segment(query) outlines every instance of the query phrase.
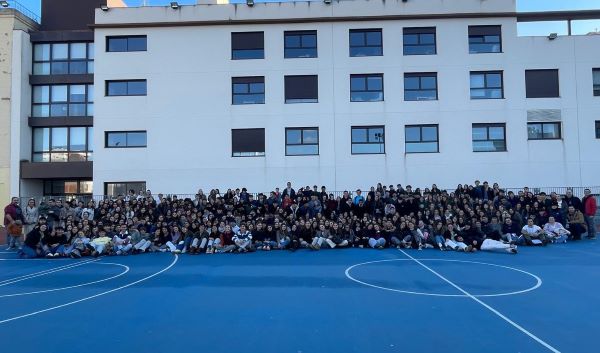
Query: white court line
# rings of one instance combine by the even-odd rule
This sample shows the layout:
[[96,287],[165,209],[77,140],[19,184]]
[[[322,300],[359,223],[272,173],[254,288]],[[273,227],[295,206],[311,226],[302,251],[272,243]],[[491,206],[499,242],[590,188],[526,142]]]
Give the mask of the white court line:
[[11,279],[0,281],[0,287],[19,282],[33,278],[44,276],[53,273],[80,266],[86,264],[100,260],[98,259],[91,260],[87,260],[69,264],[50,269],[32,273],[27,275],[24,275]]
[[0,320],[0,324],[2,324],[24,318],[32,316],[61,308],[78,303],[99,297],[134,285],[147,280],[156,276],[170,269],[177,263],[178,259],[178,255],[175,253],[175,257],[171,264],[159,271],[153,274],[143,278],[120,287],[116,288],[87,297],[66,303],[34,312],[10,318],[4,320]]
[[128,266],[116,263],[102,263],[98,262],[93,264],[106,265],[114,265],[123,267],[125,270],[117,275],[113,276],[100,280],[89,282],[71,286],[37,291],[22,293],[16,293],[12,294],[0,295],[0,298],[21,296],[37,294],[51,292],[60,291],[69,289],[76,288],[108,281],[115,278],[119,277],[129,272],[131,270]]
[[[34,275],[43,273],[71,266],[75,264],[77,264],[73,262],[63,265],[52,268],[47,269],[40,271],[27,274],[15,277],[15,278],[3,280],[0,280],[0,284],[5,282],[9,282],[18,279],[31,276]],[[84,260],[82,261],[76,263],[85,262],[90,262],[93,260]],[[44,263],[48,263],[50,262],[46,262]]]
[[461,292],[466,296],[470,298],[484,307],[504,320],[522,332],[554,353],[560,353],[560,351],[556,349],[536,336],[501,313],[476,297],[472,295],[437,272],[410,255],[403,250],[399,249],[403,254],[417,263],[429,271]]

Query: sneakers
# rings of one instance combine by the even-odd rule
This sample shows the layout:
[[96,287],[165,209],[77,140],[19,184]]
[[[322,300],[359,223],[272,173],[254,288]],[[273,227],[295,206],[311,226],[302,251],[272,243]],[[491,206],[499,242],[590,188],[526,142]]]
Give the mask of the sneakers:
[[53,258],[53,254],[49,253],[48,254],[47,253],[45,257],[48,258]]
[[421,244],[419,244],[418,250],[421,251],[423,249],[423,245]]

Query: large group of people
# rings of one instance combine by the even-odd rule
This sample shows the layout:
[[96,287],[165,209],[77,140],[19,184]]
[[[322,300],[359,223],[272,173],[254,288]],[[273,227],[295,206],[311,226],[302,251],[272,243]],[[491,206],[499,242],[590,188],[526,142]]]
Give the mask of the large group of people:
[[246,189],[211,190],[207,194],[200,189],[193,199],[151,194],[151,190],[129,191],[127,195],[93,201],[50,199],[37,205],[33,198],[22,208],[19,198],[13,198],[5,210],[4,224],[8,232],[8,249],[14,249],[21,258],[43,258],[138,254],[150,252],[168,252],[194,255],[239,252],[306,249],[371,248],[433,249],[465,252],[498,251],[516,254],[520,245],[531,246],[581,240],[583,235],[595,240],[596,227],[594,221],[597,210],[596,198],[587,188],[581,200],[568,189],[565,195],[540,193],[535,194],[526,187],[516,193],[506,192],[497,185],[475,181],[474,185],[458,185],[454,191],[441,190],[435,185],[425,189],[379,184],[367,190],[345,191],[337,197],[323,187],[302,187],[296,190],[289,181],[283,190],[277,188],[269,193],[250,194]]

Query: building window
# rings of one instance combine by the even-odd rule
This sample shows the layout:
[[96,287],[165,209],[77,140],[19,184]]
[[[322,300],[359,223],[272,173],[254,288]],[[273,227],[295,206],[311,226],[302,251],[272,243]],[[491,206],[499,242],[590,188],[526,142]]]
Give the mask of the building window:
[[93,182],[90,180],[68,180],[61,179],[57,180],[44,180],[44,190],[43,192],[44,196],[83,196],[88,195],[88,196],[93,194]]
[[147,147],[147,131],[105,131],[105,148],[128,148]]
[[559,74],[558,69],[547,69],[542,70],[525,70],[526,92],[526,98],[555,98],[559,97]]
[[318,103],[318,75],[299,75],[297,76],[285,76],[285,103]]
[[352,57],[375,56],[383,56],[382,29],[351,29],[349,32],[350,56]]
[[142,181],[129,181],[127,182],[110,182],[104,183],[104,193],[106,196],[115,197],[121,195],[127,195],[130,190],[132,190],[137,193],[138,192],[146,192],[146,182]]
[[405,73],[404,78],[404,101],[438,100],[437,87],[437,73]]
[[264,59],[264,32],[235,32],[231,34],[232,60],[257,59]]
[[85,43],[63,43],[41,44],[35,44],[33,50],[33,75],[43,75],[82,74],[92,74],[94,71],[94,43]]
[[385,154],[385,131],[384,126],[353,126],[351,129],[351,154]]
[[597,139],[600,139],[600,121],[595,121],[595,134]]
[[472,124],[472,130],[473,152],[503,152],[507,150],[506,145],[505,123],[499,124]]
[[436,27],[421,27],[419,28],[403,28],[403,41],[404,55],[436,55]]
[[255,104],[265,104],[265,85],[263,76],[258,76],[254,77],[232,77],[232,105]]
[[33,128],[33,149],[32,162],[80,162],[92,160],[93,144],[93,127],[53,127],[51,128]]
[[135,36],[110,36],[106,37],[106,52],[128,52],[143,51],[147,51],[147,35],[137,35]]
[[502,71],[488,71],[484,72],[470,72],[470,93],[471,99],[500,99],[504,98],[503,93],[503,75]]
[[106,88],[105,92],[106,96],[147,96],[147,80],[117,80],[115,81],[106,81]]
[[593,69],[593,95],[596,96],[600,96],[600,68],[597,68]]
[[91,83],[90,85],[57,85],[33,86],[32,103],[31,117],[40,117],[93,116],[93,93],[94,87]]
[[309,31],[284,31],[284,58],[317,58],[317,30],[311,30]]
[[561,139],[561,126],[560,122],[547,122],[541,123],[533,122],[533,123],[527,123],[528,137],[529,140],[534,140]]
[[232,157],[256,157],[265,156],[265,128],[255,128],[253,129],[232,129]]
[[317,127],[310,127],[308,128],[285,128],[286,136],[286,156],[319,155],[319,132]]
[[359,74],[359,75],[350,75],[350,100],[353,102],[365,102],[384,101],[383,74]]
[[439,142],[438,125],[407,125],[405,128],[405,149],[406,153],[435,153],[439,152]]
[[469,26],[468,33],[469,31],[469,50],[471,54],[476,53],[500,53],[502,50],[502,43],[501,26],[495,25],[490,26]]

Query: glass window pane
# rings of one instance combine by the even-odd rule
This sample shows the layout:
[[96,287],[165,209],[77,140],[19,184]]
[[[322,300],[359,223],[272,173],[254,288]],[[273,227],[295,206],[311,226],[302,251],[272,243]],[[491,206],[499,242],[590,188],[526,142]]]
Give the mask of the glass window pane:
[[490,127],[489,130],[489,139],[493,140],[497,140],[504,139],[504,128],[502,127]]
[[487,140],[487,128],[485,127],[473,127],[472,132],[472,139],[475,140]]
[[90,103],[91,104],[87,104],[87,111],[86,116],[93,116],[94,114],[94,105]]
[[421,34],[420,37],[420,43],[423,44],[434,44],[435,42],[435,35],[432,33],[427,33],[425,34]]
[[432,76],[425,76],[421,78],[421,88],[426,89],[436,89],[436,77]]
[[350,46],[362,46],[365,44],[364,41],[364,33],[362,32],[350,32]]
[[33,102],[36,103],[48,103],[49,101],[49,90],[50,92],[49,86],[34,86],[33,89]]
[[415,45],[419,43],[419,35],[417,34],[405,34],[403,37],[405,46],[406,45]]
[[370,144],[352,144],[352,153],[355,154],[376,154],[385,153],[385,147],[383,143],[378,143],[372,144],[368,143]]
[[368,142],[367,137],[367,129],[363,129],[355,128],[356,129],[352,129],[352,141],[353,143],[360,142]]
[[34,148],[34,152],[38,152],[49,151],[49,128],[35,128],[33,132]]
[[88,150],[89,151],[93,151],[93,127],[88,127],[87,132]]
[[422,130],[422,141],[437,141],[437,127],[423,127]]
[[93,60],[95,55],[95,47],[94,43],[88,43],[88,59]]
[[107,82],[108,87],[107,94],[107,95],[111,96],[115,96],[126,95],[127,93],[127,82]]
[[527,128],[528,130],[528,138],[531,139],[541,139],[542,137],[542,128],[541,124],[528,124]]
[[51,90],[52,102],[66,102],[67,100],[67,86],[65,85],[54,85],[56,86],[51,86],[52,88]]
[[471,74],[470,78],[470,82],[471,88],[484,88],[485,86],[485,79],[483,74]]
[[32,113],[33,117],[49,117],[49,113],[50,109],[49,105],[45,104],[41,105],[33,105],[32,109]]
[[243,83],[241,84],[233,84],[233,93],[237,94],[241,94],[248,93],[249,88],[248,85],[249,84]]
[[419,89],[420,87],[420,81],[419,77],[415,77],[411,76],[409,77],[405,77],[404,84],[405,82],[405,89],[411,89],[409,90]]
[[492,88],[497,88],[502,87],[502,75],[500,74],[488,74],[487,77],[487,87]]
[[86,116],[86,104],[70,104],[68,109],[69,109],[68,115],[71,116]]
[[80,181],[79,186],[79,193],[84,194],[92,194],[93,192],[93,182],[91,181]]
[[381,32],[367,32],[366,35],[366,44],[369,46],[374,46],[381,45],[382,41],[382,37]]
[[303,133],[303,143],[306,144],[314,144],[318,143],[318,130],[304,130]]
[[107,136],[107,147],[126,147],[127,143],[126,145],[127,140],[126,133],[108,133]]
[[64,43],[58,43],[52,45],[52,60],[67,59],[68,59],[68,44]]
[[50,44],[36,44],[34,47],[34,61],[49,61],[50,59]]
[[50,115],[54,117],[60,117],[67,116],[68,114],[68,106],[65,102],[64,104],[51,104],[50,109]]
[[250,93],[263,93],[264,91],[264,83],[251,83],[249,89]]
[[438,146],[437,142],[428,142],[426,143],[406,143],[406,153],[433,153],[438,152]]
[[34,64],[33,73],[35,75],[49,75],[50,73],[50,63],[36,63]]
[[379,76],[372,76],[367,78],[367,84],[368,90],[375,90],[379,91],[383,90],[383,78]]
[[88,73],[88,63],[85,61],[75,61],[69,63],[69,73],[72,74],[84,74]]
[[418,127],[406,127],[405,130],[405,137],[406,141],[411,142],[417,141],[416,142],[420,141],[421,136],[420,135],[420,128]]
[[70,129],[70,151],[85,151],[86,147],[86,127],[74,127]]
[[383,129],[381,128],[372,128],[368,130],[369,137],[368,135],[369,141],[370,142],[383,142],[384,140],[384,136]]
[[363,77],[351,77],[351,91],[362,91],[366,90],[366,79]]
[[85,43],[72,43],[70,49],[71,51],[70,56],[71,54],[71,59],[86,59],[87,55],[87,44]]
[[69,72],[69,66],[68,62],[51,62],[51,74],[68,74]]
[[49,162],[50,160],[50,154],[48,153],[34,153],[33,158],[33,162]]
[[559,139],[560,137],[560,126],[559,124],[555,124],[551,123],[553,124],[544,124],[543,127],[543,137],[547,139]]
[[129,95],[146,95],[146,81],[130,81],[129,83],[128,81],[128,86],[127,90]]
[[285,46],[288,48],[296,48],[300,47],[300,36],[294,35],[287,35],[285,38]]
[[287,146],[286,147],[286,154],[289,155],[317,155],[318,153],[318,145],[289,145]]
[[85,92],[86,86],[84,85],[71,85],[70,88],[70,102],[85,102]]
[[286,143],[289,144],[300,144],[302,143],[301,134],[301,130],[287,130],[286,133]]
[[94,85],[87,85],[87,101],[89,102],[93,102],[94,100]]
[[111,52],[123,52],[127,51],[127,38],[125,37],[121,37],[119,38],[109,38],[108,41],[108,51]]
[[66,153],[52,153],[50,157],[50,161],[53,162],[67,162],[68,160],[68,154]]
[[129,132],[131,133],[127,133],[127,146],[132,147],[137,146],[141,147],[146,146],[147,142],[146,140],[147,136],[146,132]]
[[145,37],[133,37],[128,39],[127,50],[130,51],[146,51],[147,49],[147,38]]
[[66,151],[67,149],[67,135],[68,129],[66,128],[52,128],[51,132],[52,140],[51,150],[54,151]]

